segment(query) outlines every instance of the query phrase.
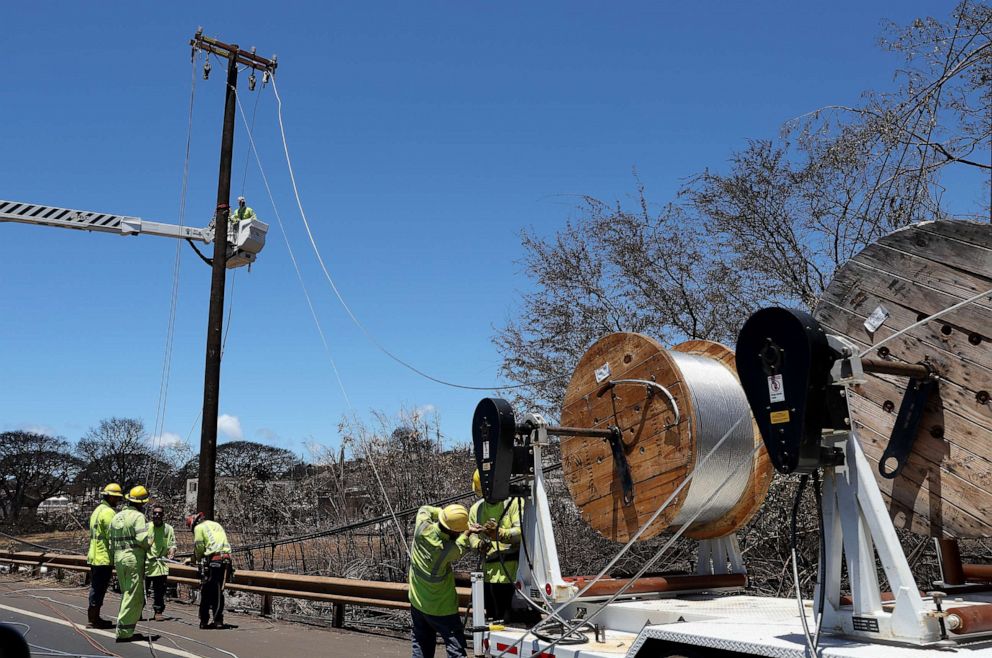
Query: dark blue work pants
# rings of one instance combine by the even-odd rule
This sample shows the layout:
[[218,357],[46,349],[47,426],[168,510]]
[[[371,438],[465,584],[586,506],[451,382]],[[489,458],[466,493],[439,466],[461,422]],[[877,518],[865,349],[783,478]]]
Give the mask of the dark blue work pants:
[[113,565],[101,565],[103,566],[90,565],[90,573],[91,579],[88,603],[90,607],[101,608],[104,601],[105,595],[111,580],[114,570]]
[[458,614],[442,616],[427,615],[415,607],[411,607],[411,611],[413,627],[412,632],[412,658],[434,658],[438,634],[440,635],[445,647],[447,658],[465,658],[467,649],[462,621]]

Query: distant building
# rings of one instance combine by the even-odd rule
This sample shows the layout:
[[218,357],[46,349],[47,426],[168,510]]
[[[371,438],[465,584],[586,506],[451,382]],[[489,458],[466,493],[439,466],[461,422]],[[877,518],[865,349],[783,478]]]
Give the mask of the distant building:
[[44,520],[50,520],[60,516],[79,511],[79,505],[73,503],[69,496],[63,494],[59,494],[48,498],[39,503],[37,510],[38,517]]

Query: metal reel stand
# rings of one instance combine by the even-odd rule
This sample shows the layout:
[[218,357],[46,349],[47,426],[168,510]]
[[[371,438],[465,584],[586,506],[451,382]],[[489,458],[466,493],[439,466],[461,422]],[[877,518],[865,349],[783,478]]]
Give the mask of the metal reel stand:
[[[582,580],[567,579],[562,575],[542,462],[543,451],[550,446],[549,435],[581,436],[610,441],[616,434],[615,428],[604,430],[551,426],[537,413],[528,413],[520,424],[516,423],[508,402],[496,399],[485,399],[478,405],[473,423],[473,434],[484,494],[489,501],[494,492],[506,491],[506,497],[524,498],[523,535],[516,587],[537,605],[552,605],[566,601],[589,602],[607,599],[612,593],[601,588],[579,598],[573,598],[581,589]],[[715,586],[713,576],[737,574],[743,577],[746,573],[736,534],[712,539],[700,540],[696,574],[670,577],[653,592],[638,588],[626,594],[622,598],[654,598],[704,591],[739,589],[743,585],[728,586],[725,579]],[[615,467],[622,482],[630,477],[625,460],[615,459]],[[524,484],[510,485],[511,476],[523,476]],[[610,581],[606,586],[618,588],[627,581]]]

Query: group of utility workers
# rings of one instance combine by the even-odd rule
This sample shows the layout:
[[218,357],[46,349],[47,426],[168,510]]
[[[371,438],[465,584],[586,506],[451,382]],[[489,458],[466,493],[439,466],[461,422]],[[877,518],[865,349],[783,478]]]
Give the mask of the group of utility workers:
[[469,549],[478,551],[483,562],[486,618],[507,621],[515,588],[521,532],[521,519],[519,498],[490,504],[483,497],[480,476],[477,469],[473,477],[473,491],[481,498],[468,509],[457,503],[443,508],[426,505],[420,508],[416,516],[410,555],[409,586],[409,600],[411,604],[413,658],[430,658],[434,656],[438,635],[444,644],[447,658],[466,657],[465,629],[460,615],[452,565]]
[[[164,522],[165,508],[156,504],[151,507],[151,524],[146,518],[145,509],[150,499],[148,490],[139,484],[124,494],[120,484],[110,483],[100,492],[103,499],[90,515],[90,540],[87,561],[90,567],[90,586],[88,606],[88,628],[116,628],[116,642],[142,641],[149,638],[135,631],[138,620],[142,620],[146,589],[153,591],[153,621],[164,621],[166,584],[170,562],[174,562],[177,546],[173,527]],[[233,570],[231,566],[231,549],[224,530],[217,522],[205,519],[203,512],[186,517],[186,525],[193,533],[194,554],[184,562],[188,565],[195,560],[200,569],[200,628],[223,628],[223,587]],[[122,596],[116,623],[101,618],[100,613],[109,584],[115,571]],[[120,511],[115,511],[123,499],[125,505]]]

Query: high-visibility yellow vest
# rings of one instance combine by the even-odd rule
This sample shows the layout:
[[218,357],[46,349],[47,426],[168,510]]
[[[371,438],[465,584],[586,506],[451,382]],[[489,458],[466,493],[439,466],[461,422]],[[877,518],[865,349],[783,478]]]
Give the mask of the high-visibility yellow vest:
[[236,223],[244,219],[255,219],[255,211],[250,207],[246,206],[243,208],[239,207],[230,213],[230,223]]
[[109,530],[110,542],[115,562],[119,562],[123,555],[132,554],[138,559],[143,561],[151,544],[150,526],[143,513],[133,507],[127,506],[114,516]]
[[90,540],[86,563],[96,566],[108,566],[113,564],[113,556],[110,545],[109,531],[111,523],[115,515],[115,509],[103,500],[92,512],[89,523]]
[[[469,524],[485,525],[490,519],[498,523],[498,540],[488,542],[483,568],[485,581],[497,584],[514,583],[516,579],[521,537],[521,520],[519,498],[491,504],[482,499],[473,504],[469,512]],[[485,543],[481,535],[471,535],[469,540],[472,548],[478,550]]]
[[441,508],[430,506],[422,506],[416,515],[414,535],[411,548],[411,562],[408,579],[409,587],[409,602],[426,615],[444,616],[458,613],[458,602],[452,564],[459,559],[468,548],[468,538],[463,535],[454,540],[439,527],[438,520]]
[[197,524],[194,530],[194,555],[197,560],[219,553],[230,553],[231,548],[223,528],[219,523],[211,520],[204,520]]
[[149,560],[146,572],[147,577],[169,575],[169,566],[165,560],[172,548],[176,547],[175,533],[171,525],[163,523],[160,527],[152,524],[151,531],[152,540],[148,555]]

